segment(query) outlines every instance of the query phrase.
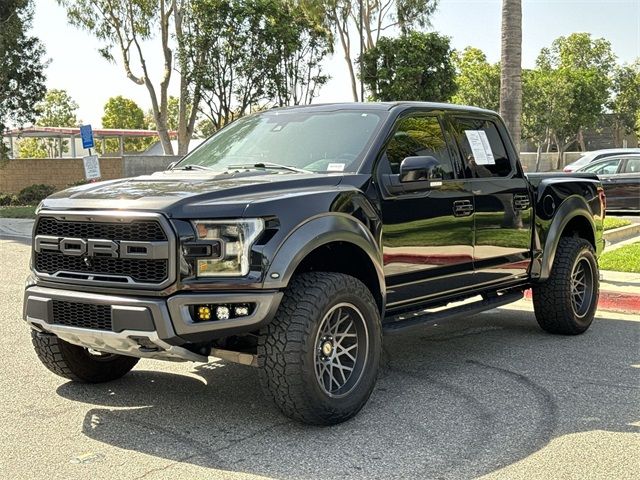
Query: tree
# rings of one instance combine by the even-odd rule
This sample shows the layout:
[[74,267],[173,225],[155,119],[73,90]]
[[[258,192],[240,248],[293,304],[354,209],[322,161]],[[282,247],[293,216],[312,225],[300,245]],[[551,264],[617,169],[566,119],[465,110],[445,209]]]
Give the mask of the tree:
[[321,72],[321,61],[330,49],[329,36],[325,29],[313,21],[296,3],[273,0],[193,0],[190,11],[191,19],[185,32],[185,54],[189,65],[207,65],[189,74],[200,78],[202,99],[205,106],[201,111],[212,123],[215,130],[235,119],[252,111],[270,105],[283,105],[307,103],[317,94],[317,89],[328,80]]
[[47,91],[43,101],[37,103],[38,116],[36,124],[40,126],[53,127],[75,127],[79,124],[76,114],[79,107],[77,103],[72,99],[66,90],[60,89],[52,89]]
[[41,140],[37,138],[22,138],[17,141],[17,150],[19,158],[45,158],[49,156],[49,152]]
[[357,83],[356,68],[360,50],[364,53],[375,46],[385,31],[395,28],[399,29],[402,34],[408,33],[413,27],[428,27],[430,18],[437,8],[438,0],[306,0],[302,2],[304,8],[321,18],[338,39],[347,65],[350,77],[352,94],[355,101],[361,99],[358,90]]
[[488,63],[486,56],[479,48],[468,47],[461,54],[455,51],[454,60],[457,73],[456,78],[457,92],[452,98],[453,103],[475,106],[497,111],[500,103],[500,65]]
[[362,73],[364,81],[371,93],[371,99],[378,101],[410,100],[421,101],[446,101],[456,92],[455,73],[449,39],[436,33],[425,33],[411,32],[398,38],[381,37],[376,46],[365,53],[362,58]]
[[563,124],[569,121],[568,117],[572,99],[571,92],[571,86],[559,72],[548,69],[523,70],[523,104],[522,127],[522,138],[532,141],[536,146],[536,171],[538,171],[543,147],[550,144],[552,133],[562,130]]
[[521,60],[522,56],[522,11],[521,0],[503,0],[502,9],[501,52],[500,95],[500,113],[512,136],[517,151],[519,152],[521,132],[522,98]]
[[[640,111],[640,58],[636,62],[630,65],[625,65],[615,68],[613,76],[613,98],[610,104],[610,107],[615,117],[616,140],[620,140],[623,135],[632,133],[635,130],[637,118]],[[621,142],[617,145],[621,147]]]
[[[188,8],[188,0],[56,0],[66,8],[70,23],[91,33],[105,44],[99,52],[107,60],[114,61],[112,50],[117,49],[127,77],[136,84],[145,86],[150,97],[155,124],[165,154],[173,154],[167,122],[168,108],[168,89],[174,67],[174,49],[180,52],[185,41],[184,23]],[[179,154],[185,154],[194,128],[200,98],[199,79],[189,74],[184,55],[177,54],[177,68],[180,74],[179,121],[178,130]],[[150,76],[147,60],[149,48],[156,48],[161,52],[164,65],[163,71],[158,85],[154,84]],[[156,29],[160,32],[159,43],[153,43]],[[172,38],[177,44],[177,48],[172,45]]]
[[[102,126],[105,128],[122,129],[145,129],[145,118],[143,110],[132,100],[122,96],[110,97],[104,107],[104,114],[102,118]],[[147,148],[149,144],[149,139],[143,138],[131,138],[125,140],[124,147],[125,151],[141,151]],[[106,149],[111,152],[119,151],[119,141],[111,138],[106,141]]]
[[[3,0],[0,4],[0,135],[11,122],[18,125],[33,121],[36,113],[35,104],[42,99],[46,91],[44,70],[46,65],[43,61],[44,48],[38,39],[27,34],[31,26],[33,14],[33,8],[30,0]],[[5,155],[4,143],[0,141],[0,159]]]
[[575,33],[565,37],[560,37],[553,42],[551,48],[543,48],[537,60],[538,68],[544,71],[558,87],[555,91],[555,103],[558,107],[554,125],[550,125],[550,135],[558,150],[558,161],[557,168],[560,168],[564,153],[572,144],[577,142],[582,150],[586,149],[583,137],[583,129],[595,126],[603,111],[608,99],[611,85],[610,75],[615,62],[610,43],[603,39],[592,39],[589,33]]
[[[77,116],[78,105],[70,96],[65,89],[52,89],[47,91],[43,100],[35,105],[38,115],[35,123],[37,126],[48,127],[76,127],[79,123]],[[39,139],[38,142],[48,153],[48,157],[55,157],[57,153],[64,153],[68,151],[68,140],[50,139]]]

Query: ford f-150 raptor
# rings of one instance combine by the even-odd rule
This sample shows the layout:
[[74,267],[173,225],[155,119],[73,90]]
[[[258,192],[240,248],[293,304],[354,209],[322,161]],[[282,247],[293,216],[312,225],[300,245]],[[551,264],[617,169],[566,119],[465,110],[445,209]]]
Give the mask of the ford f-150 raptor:
[[395,103],[337,104],[274,109],[236,120],[165,171],[146,176],[82,185],[54,194],[40,205],[33,231],[32,272],[25,289],[24,317],[32,330],[33,345],[45,367],[74,382],[102,382],[117,379],[132,369],[140,358],[205,362],[212,356],[256,367],[264,390],[287,416],[312,424],[334,424],[351,418],[364,406],[374,387],[379,367],[383,334],[469,315],[518,300],[531,288],[536,320],[545,332],[572,336],[586,331],[593,320],[599,292],[597,257],[603,247],[604,190],[594,174],[525,174],[504,124],[495,112],[444,104],[400,102]]

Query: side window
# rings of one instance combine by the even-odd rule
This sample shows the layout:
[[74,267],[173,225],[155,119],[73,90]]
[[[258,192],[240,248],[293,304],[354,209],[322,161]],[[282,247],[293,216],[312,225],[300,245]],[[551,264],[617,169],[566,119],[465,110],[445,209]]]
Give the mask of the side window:
[[453,165],[441,127],[437,117],[416,115],[405,117],[399,121],[393,137],[387,146],[385,154],[391,173],[398,174],[400,165],[404,158],[414,156],[432,156],[438,160],[442,169],[443,179],[454,179]]
[[624,171],[624,173],[631,173],[640,174],[640,158],[629,158],[627,161]]
[[494,122],[483,119],[461,118],[451,118],[457,141],[460,147],[467,178],[502,177],[510,176],[512,170],[512,166],[506,150],[505,145]]
[[595,165],[584,168],[585,172],[604,175],[611,174],[615,174],[618,169],[620,161],[619,159],[613,159],[607,161],[601,162]]

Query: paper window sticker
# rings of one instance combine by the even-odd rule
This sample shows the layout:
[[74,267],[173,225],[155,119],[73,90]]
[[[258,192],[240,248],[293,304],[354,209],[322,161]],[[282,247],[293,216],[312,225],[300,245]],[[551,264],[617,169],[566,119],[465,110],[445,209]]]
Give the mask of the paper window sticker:
[[475,130],[465,130],[465,134],[469,143],[476,164],[481,165],[488,164],[488,161],[484,146],[480,137],[479,131]]
[[345,167],[345,163],[329,163],[327,167],[327,171],[336,172],[340,172],[344,171]]

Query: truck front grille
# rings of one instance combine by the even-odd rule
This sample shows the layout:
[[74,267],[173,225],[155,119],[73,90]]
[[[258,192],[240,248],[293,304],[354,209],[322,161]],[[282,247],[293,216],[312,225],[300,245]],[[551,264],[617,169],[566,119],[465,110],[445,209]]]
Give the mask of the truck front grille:
[[[123,287],[135,287],[147,289],[160,289],[171,283],[175,276],[175,255],[173,234],[167,222],[159,215],[142,213],[130,216],[109,212],[93,213],[53,213],[43,212],[37,221],[34,235],[33,268],[38,276],[56,282]],[[92,250],[87,247],[96,242],[103,246],[102,250]],[[76,250],[60,248],[69,241]],[[129,242],[128,247],[120,242]]]
[[61,277],[73,278],[73,273],[88,274],[95,276],[107,275],[122,278],[114,278],[110,281],[117,283],[126,283],[126,277],[131,278],[134,282],[143,283],[159,283],[167,278],[168,260],[113,259],[115,258],[94,257],[87,265],[82,257],[64,255],[57,253],[41,253],[35,252],[34,263],[36,271],[53,275],[59,272],[64,272]]
[[108,305],[98,305],[56,300],[53,300],[53,323],[59,325],[100,330],[112,330],[111,307]]

